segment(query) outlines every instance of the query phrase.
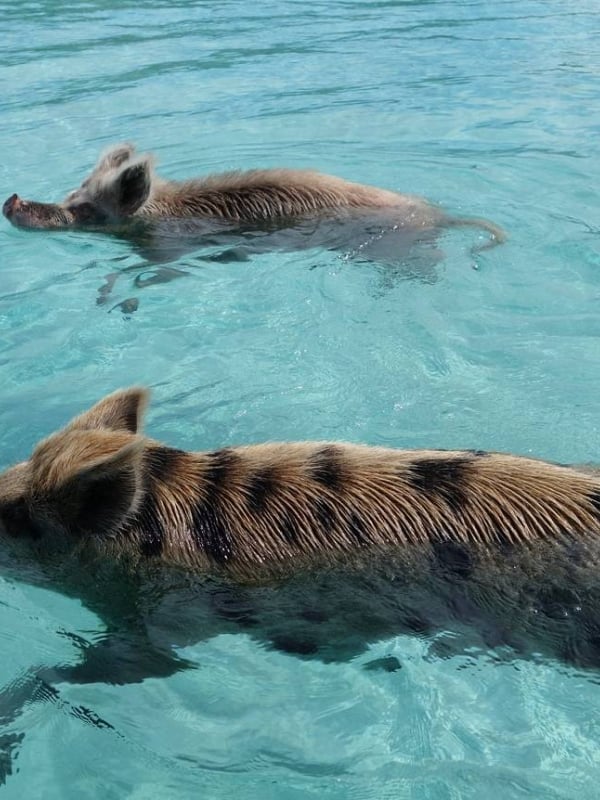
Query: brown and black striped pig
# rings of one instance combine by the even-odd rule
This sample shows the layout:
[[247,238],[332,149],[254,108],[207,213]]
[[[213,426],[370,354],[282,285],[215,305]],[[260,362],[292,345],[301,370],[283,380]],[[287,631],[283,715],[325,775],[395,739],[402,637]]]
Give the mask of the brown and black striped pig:
[[0,475],[1,561],[5,574],[49,585],[81,599],[104,618],[111,633],[104,647],[87,647],[83,662],[67,673],[72,680],[137,680],[149,674],[166,674],[182,666],[170,647],[225,630],[242,630],[287,652],[333,660],[354,655],[376,639],[407,631],[428,638],[435,651],[449,653],[469,647],[511,657],[551,657],[583,667],[600,667],[600,475],[593,470],[578,469],[515,456],[475,451],[409,451],[328,442],[263,444],[194,453],[171,448],[143,436],[139,426],[148,395],[140,388],[113,393],[40,444],[29,459]]

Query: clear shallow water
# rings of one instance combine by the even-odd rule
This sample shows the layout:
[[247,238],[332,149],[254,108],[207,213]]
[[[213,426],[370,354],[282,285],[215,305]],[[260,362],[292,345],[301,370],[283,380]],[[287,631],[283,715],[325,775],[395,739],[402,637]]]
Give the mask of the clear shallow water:
[[[39,234],[16,231],[1,219],[0,362],[2,463],[18,460],[42,437],[109,390],[137,381],[155,389],[147,426],[152,435],[179,447],[201,448],[268,439],[337,438],[410,447],[468,447],[507,450],[571,462],[597,461],[600,320],[599,107],[600,21],[593,3],[480,2],[176,3],[0,3],[0,128],[2,193],[56,200],[79,183],[103,146],[126,138],[158,154],[164,174],[177,178],[219,169],[265,165],[314,166],[346,177],[425,196],[455,212],[490,217],[509,231],[509,243],[479,257],[476,271],[468,251],[477,233],[458,230],[442,238],[446,256],[434,281],[394,279],[374,265],[357,264],[322,250],[260,255],[244,265],[199,264],[186,255],[175,265],[191,272],[183,279],[137,291],[129,273],[115,286],[114,303],[136,294],[141,308],[130,318],[95,305],[96,291],[119,256],[127,266],[140,261],[125,243],[82,234]],[[186,649],[197,670],[132,686],[61,686],[61,703],[32,704],[9,730],[25,734],[2,794],[7,797],[153,797],[334,798],[595,798],[600,777],[599,685],[551,664],[495,665],[482,659],[424,660],[424,643],[408,636],[373,644],[370,654],[339,666],[299,660],[266,650],[245,636],[221,636]],[[77,652],[63,631],[92,638],[102,630],[98,619],[72,599],[0,579],[0,686],[11,684],[32,665],[74,659]],[[119,733],[88,726],[68,713],[66,705],[90,707]],[[391,674],[361,670],[366,659],[395,654],[403,668]]]

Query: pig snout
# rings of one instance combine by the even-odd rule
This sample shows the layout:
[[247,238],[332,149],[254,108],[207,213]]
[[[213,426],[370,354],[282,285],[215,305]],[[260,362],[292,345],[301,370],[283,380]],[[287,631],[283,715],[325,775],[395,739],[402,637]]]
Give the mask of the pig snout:
[[5,217],[16,227],[36,229],[57,229],[67,227],[73,222],[73,215],[65,211],[60,205],[42,203],[22,199],[15,193],[8,198],[3,205],[2,210]]
[[13,214],[16,211],[22,206],[22,202],[18,195],[14,193],[3,203],[2,211],[5,217],[9,219]]

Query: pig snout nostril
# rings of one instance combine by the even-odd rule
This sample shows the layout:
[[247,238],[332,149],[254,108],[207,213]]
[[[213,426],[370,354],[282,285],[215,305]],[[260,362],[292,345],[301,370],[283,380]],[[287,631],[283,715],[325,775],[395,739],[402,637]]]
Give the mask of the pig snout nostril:
[[2,209],[4,215],[8,217],[11,214],[18,208],[21,203],[20,199],[16,193],[13,193],[5,202]]

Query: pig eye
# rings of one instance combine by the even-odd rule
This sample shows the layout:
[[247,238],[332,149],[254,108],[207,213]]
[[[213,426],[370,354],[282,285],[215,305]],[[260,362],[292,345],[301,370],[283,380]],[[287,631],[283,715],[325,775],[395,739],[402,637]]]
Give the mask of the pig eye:
[[105,216],[97,207],[90,203],[82,202],[84,203],[74,204],[67,209],[75,216],[78,221],[85,222],[102,222],[105,218]]

